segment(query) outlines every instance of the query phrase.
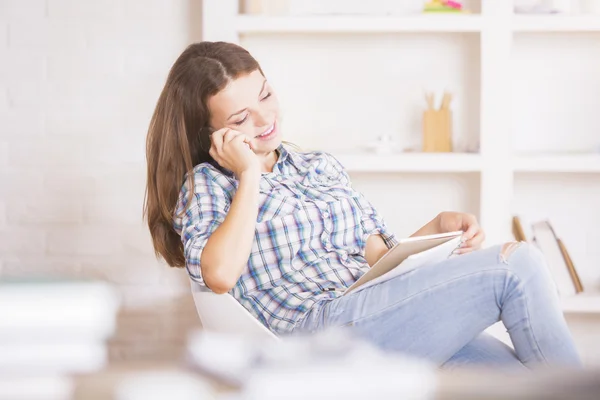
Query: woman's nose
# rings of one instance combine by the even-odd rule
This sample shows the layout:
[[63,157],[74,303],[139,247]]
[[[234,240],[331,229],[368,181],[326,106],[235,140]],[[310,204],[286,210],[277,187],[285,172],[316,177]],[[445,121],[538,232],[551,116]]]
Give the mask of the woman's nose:
[[255,126],[258,128],[264,128],[273,123],[270,112],[263,111],[261,112],[257,112],[255,115]]

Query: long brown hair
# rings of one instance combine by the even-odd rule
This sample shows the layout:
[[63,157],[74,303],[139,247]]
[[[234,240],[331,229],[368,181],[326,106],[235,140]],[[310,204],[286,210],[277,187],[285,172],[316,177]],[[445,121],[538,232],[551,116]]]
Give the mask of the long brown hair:
[[[220,42],[200,42],[187,47],[175,62],[170,71],[165,85],[159,98],[149,126],[146,145],[147,167],[147,182],[144,203],[144,214],[150,230],[156,255],[161,256],[171,267],[185,267],[185,260],[181,239],[173,227],[173,218],[179,194],[186,175],[195,166],[204,162],[216,163],[209,154],[210,145],[209,110],[207,104],[209,98],[219,92],[232,80],[256,70],[262,71],[258,63],[245,49],[232,43]],[[188,174],[188,185],[193,188],[193,175]],[[188,195],[194,194],[192,189]]]

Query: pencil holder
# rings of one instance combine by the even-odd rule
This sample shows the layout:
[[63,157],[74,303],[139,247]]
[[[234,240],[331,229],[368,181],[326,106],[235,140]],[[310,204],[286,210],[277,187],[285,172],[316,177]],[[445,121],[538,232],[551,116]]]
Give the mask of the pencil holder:
[[423,152],[452,152],[452,114],[450,110],[446,108],[437,110],[433,109],[426,110],[423,115]]

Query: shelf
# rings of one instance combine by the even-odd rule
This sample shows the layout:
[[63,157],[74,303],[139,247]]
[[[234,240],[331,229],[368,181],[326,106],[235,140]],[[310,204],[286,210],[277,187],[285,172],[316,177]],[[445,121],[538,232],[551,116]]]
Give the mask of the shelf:
[[[236,20],[236,31],[241,34],[262,33],[384,33],[407,32],[481,32],[484,18],[479,15],[425,15],[403,16],[267,16],[237,15]],[[518,15],[513,18],[512,27],[513,32],[600,32],[600,16],[570,16],[550,15],[530,16]]]
[[598,293],[589,294],[585,293],[584,293],[568,298],[562,298],[561,301],[563,312],[568,313],[600,313],[600,294]]
[[479,154],[462,153],[452,153],[448,154],[440,153],[410,153],[382,154],[368,153],[340,154],[333,152],[335,156],[342,164],[348,172],[407,172],[411,173],[418,172],[452,173],[480,172],[481,168],[481,159]]
[[594,173],[600,173],[600,153],[596,154],[592,153],[591,154],[583,153],[581,154],[574,154],[538,155],[529,155],[517,156],[513,162],[513,168],[515,172],[556,172]]
[[552,15],[550,16],[515,16],[513,22],[513,31],[518,32],[600,32],[600,16],[566,16]]
[[419,15],[407,17],[379,16],[309,16],[305,17],[281,16],[259,16],[239,15],[236,19],[236,26],[238,34],[261,33],[383,33],[406,32],[480,32],[482,24],[480,15]]

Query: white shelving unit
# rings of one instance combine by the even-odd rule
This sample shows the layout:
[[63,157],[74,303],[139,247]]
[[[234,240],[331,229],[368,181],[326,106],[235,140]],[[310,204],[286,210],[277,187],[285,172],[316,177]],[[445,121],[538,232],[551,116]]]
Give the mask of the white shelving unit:
[[550,33],[555,32],[600,32],[600,18],[597,16],[561,16],[552,15],[548,16],[514,16],[512,23],[512,30],[515,32],[546,32]]
[[[481,14],[465,15],[424,15],[389,17],[359,16],[318,16],[310,17],[241,15],[238,8],[238,0],[204,0],[202,22],[204,39],[230,41],[244,44],[248,40],[287,37],[296,45],[306,38],[312,38],[307,50],[321,51],[315,38],[327,40],[340,40],[346,50],[352,45],[345,41],[355,40],[366,49],[363,39],[380,35],[382,43],[392,43],[397,38],[407,38],[425,47],[431,42],[420,42],[434,34],[451,46],[455,43],[446,37],[453,34],[459,40],[467,40],[470,46],[477,46],[475,53],[479,62],[475,71],[470,71],[467,75],[476,75],[478,83],[472,94],[476,96],[477,115],[467,117],[477,119],[479,138],[479,153],[431,154],[405,153],[394,155],[379,155],[345,150],[334,153],[351,173],[364,173],[376,175],[380,173],[475,174],[479,177],[478,194],[479,218],[487,233],[488,244],[511,240],[511,217],[516,211],[514,206],[515,182],[521,174],[539,174],[545,177],[553,177],[557,174],[581,174],[588,176],[600,173],[600,154],[520,153],[516,151],[512,138],[513,127],[510,106],[513,100],[511,92],[513,52],[517,35],[576,34],[600,34],[600,17],[582,16],[521,16],[513,14],[511,1],[481,0]],[[600,313],[600,294],[592,293],[563,301],[565,312],[582,313]],[[600,274],[592,271],[593,282],[585,287],[599,287]],[[328,67],[315,55],[316,61],[322,69]],[[596,259],[598,267],[587,264],[588,268],[600,268],[600,259]],[[311,73],[321,71],[312,67]],[[361,50],[356,50],[357,58]]]
[[451,18],[437,15],[431,16],[396,17],[385,17],[367,16],[363,17],[349,16],[330,17],[326,16],[295,17],[267,16],[253,16],[239,15],[235,19],[238,34],[269,33],[383,33],[416,32],[480,32],[482,25],[481,16],[475,15],[455,16]]
[[526,155],[517,156],[513,161],[513,168],[515,172],[545,172],[550,173],[554,172],[559,173],[600,173],[600,154],[558,154],[552,155],[536,154]]
[[593,314],[600,313],[600,296],[595,294],[582,294],[573,297],[561,299],[563,311],[566,313],[587,314]]
[[351,154],[337,153],[336,157],[349,173],[357,172],[386,173],[396,172],[399,173],[425,172],[432,173],[457,173],[480,172],[482,167],[481,158],[478,154],[436,154],[414,153],[403,153],[400,158],[397,154]]

